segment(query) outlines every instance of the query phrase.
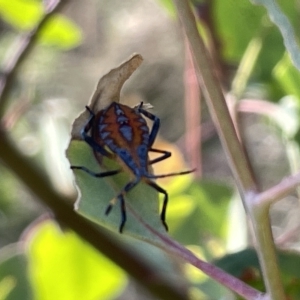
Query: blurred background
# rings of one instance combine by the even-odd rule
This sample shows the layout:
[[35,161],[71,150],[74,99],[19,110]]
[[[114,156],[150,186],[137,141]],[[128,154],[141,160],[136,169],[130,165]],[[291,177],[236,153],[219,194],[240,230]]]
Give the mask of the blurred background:
[[[153,105],[153,111],[162,121],[157,147],[174,152],[172,159],[156,166],[155,173],[163,173],[197,167],[195,175],[184,181],[160,181],[170,194],[168,221],[171,236],[188,246],[206,260],[227,259],[229,253],[237,253],[230,261],[237,259],[248,260],[249,265],[227,266],[227,270],[240,277],[249,273],[253,284],[261,288],[262,284],[254,252],[244,250],[252,244],[247,225],[247,220],[224,153],[198,84],[188,45],[177,18],[171,0],[109,0],[74,0],[68,2],[42,29],[34,46],[16,73],[5,101],[0,102],[1,128],[9,132],[18,149],[45,171],[45,178],[63,195],[75,201],[77,196],[74,180],[65,153],[70,137],[71,124],[87,103],[99,78],[137,52],[143,56],[144,62],[126,83],[122,91],[121,102],[131,106],[143,101]],[[299,74],[285,50],[280,32],[271,22],[267,12],[262,6],[255,6],[247,0],[234,1],[228,0],[194,0],[192,3],[199,27],[213,60],[214,68],[233,113],[241,137],[245,144],[259,186],[263,190],[272,186],[299,169]],[[153,299],[150,295],[139,287],[120,269],[69,232],[64,235],[56,225],[45,217],[52,214],[40,204],[0,161],[0,263],[4,271],[0,271],[0,299]],[[3,70],[20,46],[18,38],[33,29],[44,13],[44,6],[54,1],[22,0],[0,1],[0,57]],[[272,207],[272,226],[278,246],[283,249],[299,251],[299,196],[295,193]],[[190,267],[180,266],[158,252],[159,261],[167,261],[164,272],[174,270],[195,288],[191,293],[197,299],[234,299],[233,295]],[[296,38],[299,38],[299,2],[295,1],[277,1],[295,29]],[[300,280],[300,275],[287,272],[288,283]],[[151,246],[145,244],[136,246],[139,253]],[[64,260],[65,273],[58,274]],[[93,276],[97,276],[101,284],[93,283]],[[57,282],[64,282],[57,288]]]

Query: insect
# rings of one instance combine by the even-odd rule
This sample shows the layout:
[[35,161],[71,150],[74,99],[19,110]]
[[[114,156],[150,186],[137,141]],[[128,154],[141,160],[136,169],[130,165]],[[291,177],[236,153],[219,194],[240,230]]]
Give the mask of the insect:
[[[119,200],[121,209],[121,221],[118,232],[122,233],[126,220],[126,210],[124,198],[125,194],[131,190],[141,181],[143,181],[160,193],[164,195],[162,210],[160,216],[163,225],[167,231],[168,229],[166,222],[166,212],[168,201],[168,192],[154,182],[154,179],[186,174],[193,172],[195,170],[190,170],[186,171],[161,175],[154,175],[149,172],[149,166],[165,159],[171,156],[171,152],[163,150],[156,149],[152,147],[159,130],[160,124],[160,119],[143,108],[143,102],[133,108],[113,101],[109,106],[95,114],[87,105],[86,108],[90,114],[88,121],[81,131],[81,135],[83,139],[93,150],[95,154],[99,153],[102,155],[112,159],[117,159],[122,167],[119,169],[98,173],[92,171],[83,166],[71,166],[71,169],[78,169],[86,172],[94,177],[101,178],[115,175],[125,170],[129,170],[133,175],[134,179],[126,184],[115,198],[111,200],[105,212],[108,215],[116,201]],[[162,154],[162,155],[150,161],[147,152],[154,152]],[[153,123],[150,131],[144,118],[150,119]]]

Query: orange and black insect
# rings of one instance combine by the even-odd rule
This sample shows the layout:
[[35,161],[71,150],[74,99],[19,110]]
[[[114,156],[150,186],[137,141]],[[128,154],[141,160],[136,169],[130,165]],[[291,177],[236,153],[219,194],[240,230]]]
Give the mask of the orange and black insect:
[[[164,227],[168,230],[166,222],[166,212],[168,200],[168,193],[153,181],[154,179],[186,174],[193,172],[192,170],[162,175],[154,175],[149,172],[149,165],[159,162],[171,156],[170,152],[163,150],[156,149],[152,147],[158,132],[160,124],[160,119],[143,108],[143,102],[134,108],[118,103],[112,102],[108,107],[100,111],[96,115],[87,105],[86,108],[90,113],[90,117],[86,125],[82,129],[81,134],[83,139],[93,150],[95,155],[100,154],[112,159],[116,159],[125,167],[115,170],[98,173],[92,171],[83,166],[71,166],[72,169],[77,169],[82,170],[95,177],[100,178],[115,175],[127,169],[134,175],[134,179],[125,185],[115,199],[120,200],[121,208],[121,221],[119,231],[121,234],[126,221],[126,210],[125,206],[124,195],[132,189],[142,180],[160,193],[164,195],[163,205],[160,217]],[[152,152],[161,153],[161,156],[149,161],[148,152]],[[151,132],[143,116],[153,121]],[[114,203],[111,201],[104,214],[108,215],[112,208]]]

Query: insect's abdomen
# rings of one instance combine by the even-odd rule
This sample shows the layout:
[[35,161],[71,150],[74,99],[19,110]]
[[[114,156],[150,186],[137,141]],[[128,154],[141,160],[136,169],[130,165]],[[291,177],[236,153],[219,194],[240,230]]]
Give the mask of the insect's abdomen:
[[110,150],[118,155],[131,169],[145,167],[147,166],[147,151],[149,136],[149,130],[145,120],[143,118],[137,111],[127,106],[113,102],[109,107],[99,112],[96,117],[94,129],[92,133],[93,137],[99,144],[107,146]]

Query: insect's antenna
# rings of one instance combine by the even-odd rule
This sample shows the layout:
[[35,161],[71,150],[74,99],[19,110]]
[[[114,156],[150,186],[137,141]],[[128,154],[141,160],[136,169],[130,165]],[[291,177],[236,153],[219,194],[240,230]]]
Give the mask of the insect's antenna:
[[154,178],[152,179],[162,178],[175,176],[180,175],[184,175],[189,174],[196,171],[196,169],[191,169],[193,170],[189,170],[180,172],[170,173],[162,175],[147,175],[148,178]]

